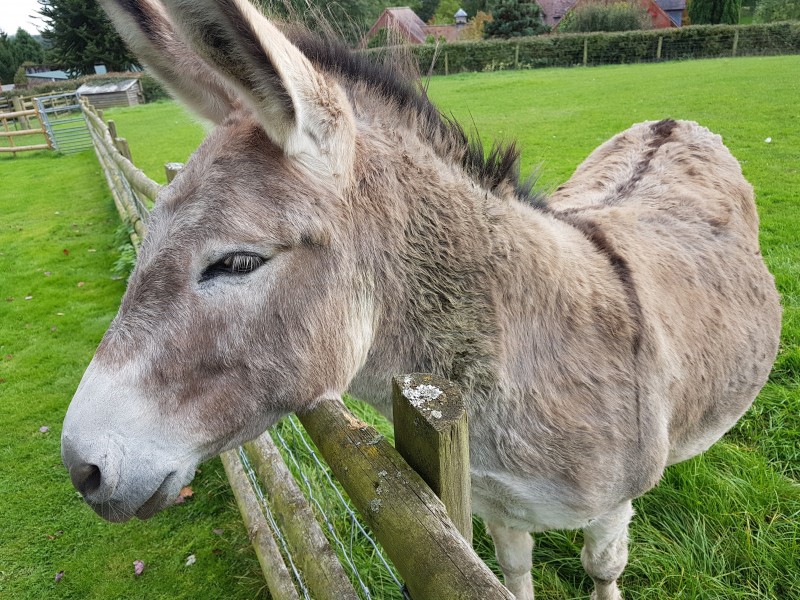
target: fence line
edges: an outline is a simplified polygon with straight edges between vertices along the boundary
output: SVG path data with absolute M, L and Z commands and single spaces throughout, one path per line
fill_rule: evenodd
M 0 130 L 0 138 L 7 138 L 9 146 L 0 146 L 0 152 L 11 152 L 15 157 L 17 152 L 22 152 L 52 149 L 51 140 L 47 137 L 42 118 L 38 111 L 35 107 L 31 109 L 25 109 L 21 102 L 14 101 L 14 111 L 10 112 L 0 113 L 0 123 L 2 123 L 2 130 Z M 15 145 L 15 136 L 37 135 L 44 136 L 45 144 L 29 144 L 21 146 Z M 35 117 L 39 124 L 38 128 L 32 127 L 29 117 Z M 14 128 L 10 127 L 10 122 Z
M 373 540 L 331 481 L 334 489 L 364 537 L 369 541 L 403 596 L 421 600 L 454 597 L 478 600 L 493 598 L 514 600 L 509 592 L 479 558 L 448 516 L 448 509 L 431 489 L 448 490 L 451 481 L 469 481 L 464 473 L 452 478 L 434 472 L 427 484 L 382 436 L 347 410 L 340 400 L 330 399 L 299 418 L 309 436 L 406 583 L 407 592 Z M 357 587 L 350 583 L 306 500 L 267 431 L 257 440 L 221 456 L 224 466 L 272 596 L 278 600 L 309 598 L 354 600 L 360 597 L 370 599 L 372 594 L 358 572 L 350 555 L 318 501 L 310 493 L 311 501 L 322 514 L 329 537 L 350 568 Z M 161 187 L 147 177 L 131 161 L 126 141 L 118 136 L 112 121 L 106 126 L 101 113 L 83 100 L 80 104 L 88 122 L 95 150 L 121 218 L 132 226 L 131 241 L 137 249 L 146 229 L 148 213 Z M 412 375 L 395 384 L 397 402 L 412 388 L 437 389 L 439 393 L 432 398 L 440 409 L 448 405 L 448 396 L 456 408 L 453 423 L 462 423 L 461 442 L 449 442 L 458 433 L 446 429 L 447 446 L 461 447 L 460 469 L 469 469 L 464 410 L 448 383 L 425 376 Z M 406 402 L 405 410 L 418 410 L 419 419 L 430 418 L 431 407 L 421 402 Z M 322 463 L 290 416 L 289 423 L 316 462 Z M 297 462 L 279 427 L 272 431 L 293 462 Z M 448 501 L 455 513 L 469 506 L 469 499 Z M 462 511 L 459 518 L 464 535 L 471 539 L 471 520 L 465 525 Z M 177 170 L 173 164 L 167 164 L 168 177 Z M 435 465 L 443 462 L 434 456 L 428 461 Z M 309 493 L 312 488 L 304 477 Z

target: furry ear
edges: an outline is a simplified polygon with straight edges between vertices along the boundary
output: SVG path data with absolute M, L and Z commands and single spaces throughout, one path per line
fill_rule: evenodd
M 179 100 L 201 116 L 215 123 L 221 123 L 237 105 L 233 92 L 207 63 L 180 39 L 163 6 L 155 0 L 98 0 L 131 50 L 146 66 L 149 72 L 155 77 Z
M 288 156 L 307 166 L 314 173 L 337 177 L 348 173 L 352 165 L 355 125 L 349 101 L 337 82 L 316 70 L 307 58 L 277 28 L 246 0 L 165 0 L 168 12 L 193 49 L 204 58 L 253 110 L 270 138 Z

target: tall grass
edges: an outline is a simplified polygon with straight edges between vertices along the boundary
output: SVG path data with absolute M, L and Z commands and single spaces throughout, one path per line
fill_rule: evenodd
M 800 134 L 796 100 L 800 95 L 800 57 L 777 57 L 563 70 L 526 71 L 433 78 L 430 96 L 466 124 L 474 121 L 484 138 L 517 138 L 524 149 L 523 172 L 540 168 L 540 186 L 546 189 L 562 183 L 595 146 L 635 122 L 669 117 L 695 119 L 722 135 L 756 189 L 761 220 L 762 250 L 783 297 L 784 320 L 781 350 L 772 377 L 750 411 L 732 433 L 703 456 L 670 468 L 661 484 L 635 503 L 630 562 L 621 582 L 628 598 L 800 599 L 800 455 L 800 173 L 797 162 Z M 73 157 L 32 156 L 0 160 L 1 227 L 0 232 L 0 301 L 5 309 L 0 324 L 0 359 L 0 390 L 4 406 L 0 422 L 0 598 L 255 597 L 260 591 L 259 572 L 216 460 L 206 464 L 194 485 L 195 499 L 147 521 L 114 526 L 101 521 L 76 497 L 58 457 L 58 434 L 67 402 L 117 305 L 123 285 L 111 275 L 116 218 L 93 156 L 84 153 Z M 172 103 L 108 111 L 129 143 L 135 160 L 151 177 L 163 181 L 163 162 L 185 159 L 203 136 L 202 129 Z M 582 538 L 580 531 L 537 534 L 533 574 L 538 595 L 545 598 L 587 598 L 591 588 L 578 559 Z M 476 521 L 476 549 L 496 569 L 490 541 Z M 140 558 L 149 564 L 142 578 L 133 576 L 132 561 Z M 199 562 L 185 568 L 186 555 L 196 553 Z M 67 572 L 58 585 L 52 578 L 62 568 Z M 50 425 L 49 433 L 39 434 L 39 426 Z

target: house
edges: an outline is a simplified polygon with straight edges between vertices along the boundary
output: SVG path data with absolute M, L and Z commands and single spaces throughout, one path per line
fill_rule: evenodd
M 395 7 L 385 9 L 374 24 L 362 39 L 361 46 L 366 47 L 371 39 L 378 35 L 381 30 L 389 30 L 400 36 L 408 42 L 414 44 L 423 44 L 430 37 L 437 40 L 441 38 L 448 42 L 452 42 L 458 39 L 467 20 L 467 13 L 461 9 L 454 15 L 455 23 L 450 25 L 427 25 L 410 7 Z
M 537 0 L 537 4 L 542 8 L 542 13 L 544 24 L 554 28 L 567 12 L 577 4 L 577 0 Z
M 682 23 L 682 16 L 687 4 L 686 0 L 654 0 L 659 6 L 669 17 L 676 26 L 680 27 Z
M 117 82 L 103 82 L 102 80 L 83 84 L 78 88 L 77 92 L 80 97 L 86 97 L 92 106 L 99 109 L 103 109 L 111 107 L 130 106 L 138 105 L 143 102 L 143 96 L 140 84 L 138 79 L 127 79 Z

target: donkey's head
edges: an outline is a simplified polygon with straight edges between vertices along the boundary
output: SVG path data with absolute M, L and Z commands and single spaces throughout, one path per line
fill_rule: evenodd
M 75 486 L 98 513 L 109 520 L 149 517 L 167 505 L 193 476 L 197 463 L 258 434 L 284 414 L 310 407 L 318 399 L 340 395 L 366 358 L 372 334 L 373 314 L 370 285 L 359 273 L 346 190 L 352 185 L 356 130 L 351 105 L 337 82 L 318 70 L 281 32 L 244 0 L 165 0 L 164 7 L 155 0 L 105 0 L 101 2 L 135 53 L 178 98 L 217 126 L 179 176 L 158 198 L 140 256 L 119 311 L 88 368 L 68 410 L 63 429 L 62 455 Z

